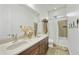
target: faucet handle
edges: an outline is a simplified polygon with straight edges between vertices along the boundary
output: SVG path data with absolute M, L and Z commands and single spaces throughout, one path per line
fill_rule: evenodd
M 16 36 L 13 34 L 8 34 L 8 35 L 10 38 Z
M 7 35 L 11 38 L 12 37 L 11 34 L 9 34 Z

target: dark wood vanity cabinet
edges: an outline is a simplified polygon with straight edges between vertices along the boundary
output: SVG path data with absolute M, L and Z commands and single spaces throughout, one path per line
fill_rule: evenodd
M 48 37 L 45 38 L 31 47 L 20 53 L 19 55 L 45 55 L 48 49 Z
M 48 49 L 48 37 L 46 38 L 40 42 L 40 55 L 42 55 L 46 54 L 46 53 Z

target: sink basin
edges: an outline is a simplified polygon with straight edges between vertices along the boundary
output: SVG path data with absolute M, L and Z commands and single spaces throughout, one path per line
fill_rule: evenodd
M 15 49 L 21 46 L 22 45 L 27 43 L 27 41 L 18 41 L 14 43 L 6 48 L 6 49 L 11 50 Z

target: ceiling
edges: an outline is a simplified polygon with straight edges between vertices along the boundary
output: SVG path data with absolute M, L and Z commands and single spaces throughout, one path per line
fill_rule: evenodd
M 33 4 L 28 6 L 32 7 L 31 8 L 38 12 L 41 16 L 46 17 L 47 17 L 49 11 L 61 8 L 65 6 L 65 4 Z
M 42 11 L 45 12 L 43 11 L 47 12 L 56 8 L 57 9 L 65 6 L 65 4 L 35 4 L 33 5 L 34 7 L 38 12 Z

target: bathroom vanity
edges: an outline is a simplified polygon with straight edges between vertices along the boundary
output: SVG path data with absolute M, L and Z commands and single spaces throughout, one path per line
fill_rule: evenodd
M 32 46 L 19 54 L 20 55 L 41 55 L 46 54 L 46 53 L 48 49 L 48 37 L 47 37 L 43 38 L 43 39 Z
M 27 39 L 25 38 L 17 40 L 19 41 L 14 42 L 10 42 L 3 44 L 0 45 L 0 55 L 45 55 L 48 49 L 48 35 L 40 35 L 42 36 L 31 38 L 33 39 Z

